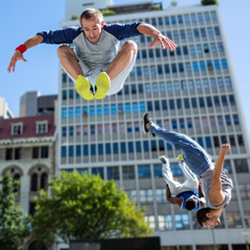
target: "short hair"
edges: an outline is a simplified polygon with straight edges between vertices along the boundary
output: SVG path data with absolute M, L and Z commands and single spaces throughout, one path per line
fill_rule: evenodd
M 205 208 L 201 208 L 200 210 L 198 210 L 196 215 L 197 217 L 197 219 L 200 225 L 203 227 L 203 223 L 204 223 L 209 220 L 209 219 L 206 214 L 210 212 L 211 210 L 211 208 L 207 208 L 209 207 Z
M 195 201 L 193 200 L 188 200 L 185 202 L 185 206 L 188 211 L 189 209 L 189 211 L 194 209 L 194 207 L 195 209 L 197 205 Z
M 85 9 L 82 13 L 80 17 L 80 23 L 82 19 L 86 19 L 87 20 L 95 18 L 100 19 L 98 20 L 103 21 L 103 16 L 101 12 L 97 9 L 92 8 L 89 8 Z

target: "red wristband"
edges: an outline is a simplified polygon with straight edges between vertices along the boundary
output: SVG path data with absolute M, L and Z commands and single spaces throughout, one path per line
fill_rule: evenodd
M 27 49 L 25 45 L 23 44 L 19 46 L 14 50 L 17 50 L 21 52 L 23 54 Z

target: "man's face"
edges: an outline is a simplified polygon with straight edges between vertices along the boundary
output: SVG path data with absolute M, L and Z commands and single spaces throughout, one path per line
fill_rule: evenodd
M 205 222 L 203 222 L 203 227 L 213 228 L 220 224 L 221 224 L 220 218 L 216 216 L 212 215 L 211 216 L 208 212 L 207 217 L 210 219 Z
M 81 21 L 81 25 L 87 39 L 92 43 L 96 43 L 99 39 L 100 38 L 102 29 L 104 25 L 104 21 L 102 21 L 97 18 L 88 19 L 88 20 L 83 18 Z

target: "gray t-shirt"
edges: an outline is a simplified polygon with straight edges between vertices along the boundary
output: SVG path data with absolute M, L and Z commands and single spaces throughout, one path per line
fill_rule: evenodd
M 212 181 L 214 165 L 213 165 L 199 177 L 202 185 L 202 189 L 206 200 L 206 202 L 205 206 L 210 208 L 215 209 L 226 206 L 230 201 L 231 199 L 231 190 L 233 186 L 232 180 L 228 177 L 227 170 L 223 169 L 221 175 L 222 187 L 222 191 L 225 196 L 225 200 L 218 206 L 215 207 L 211 202 L 209 199 L 209 192 Z

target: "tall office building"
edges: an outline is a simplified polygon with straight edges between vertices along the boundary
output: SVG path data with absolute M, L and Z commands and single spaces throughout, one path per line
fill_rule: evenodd
M 57 95 L 47 95 L 41 96 L 40 92 L 38 91 L 29 91 L 22 95 L 20 99 L 19 116 L 22 117 L 34 116 L 41 115 L 50 114 L 54 114 L 55 108 L 55 102 L 57 99 Z
M 4 98 L 0 97 L 0 119 L 5 119 L 12 118 L 14 117 L 11 111 L 8 106 L 8 104 Z
M 61 71 L 59 94 L 59 109 L 61 113 L 58 126 L 59 135 L 58 152 L 58 162 L 61 169 L 99 174 L 106 180 L 114 179 L 118 186 L 122 187 L 138 205 L 147 207 L 147 220 L 150 226 L 155 229 L 155 234 L 161 237 L 162 249 L 214 249 L 215 243 L 218 249 L 245 249 L 244 242 L 250 231 L 250 192 L 249 175 L 250 155 L 248 137 L 237 89 L 218 6 L 193 6 L 173 7 L 165 9 L 145 7 L 149 2 L 139 4 L 111 7 L 117 11 L 124 8 L 128 14 L 122 14 L 104 17 L 107 23 L 126 23 L 140 20 L 153 25 L 177 44 L 178 48 L 173 52 L 156 46 L 150 50 L 146 48 L 153 40 L 143 35 L 132 38 L 138 45 L 139 50 L 135 67 L 126 81 L 123 89 L 117 94 L 101 100 L 86 101 L 77 94 L 73 83 L 65 73 Z M 226 159 L 225 166 L 234 183 L 231 202 L 223 212 L 221 225 L 213 230 L 201 228 L 196 221 L 195 213 L 188 213 L 168 203 L 165 197 L 165 184 L 161 172 L 162 166 L 158 159 L 159 155 L 166 155 L 170 160 L 172 172 L 179 180 L 183 180 L 182 172 L 178 166 L 176 157 L 180 152 L 168 144 L 158 138 L 152 138 L 142 133 L 141 118 L 145 111 L 149 111 L 156 123 L 162 126 L 188 135 L 196 140 L 212 157 L 215 162 L 222 143 L 231 143 L 231 150 Z M 79 21 L 67 21 L 62 23 L 63 27 L 78 25 Z M 75 13 L 66 13 L 70 16 Z

